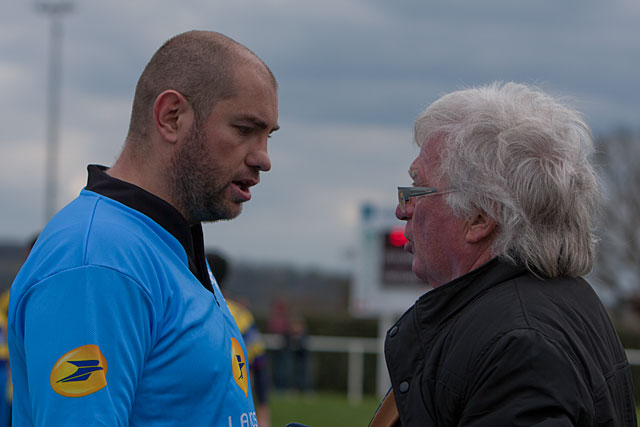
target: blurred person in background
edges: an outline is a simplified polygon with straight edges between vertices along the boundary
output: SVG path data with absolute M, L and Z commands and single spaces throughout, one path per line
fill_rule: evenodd
M 302 316 L 298 315 L 292 315 L 290 325 L 290 331 L 288 343 L 288 349 L 290 353 L 292 363 L 288 368 L 290 372 L 288 376 L 291 380 L 291 386 L 298 392 L 303 393 L 307 391 L 309 387 L 308 362 L 309 358 L 308 343 L 308 337 L 306 325 Z
M 413 254 L 413 272 L 434 288 L 415 303 L 386 334 L 385 354 L 392 387 L 371 425 L 434 426 L 502 426 L 525 425 L 572 426 L 637 426 L 630 366 L 608 314 L 588 282 L 583 279 L 593 268 L 596 240 L 594 229 L 601 196 L 599 180 L 590 159 L 594 149 L 590 131 L 580 115 L 543 92 L 522 84 L 496 84 L 454 92 L 435 101 L 415 122 L 415 141 L 421 150 L 409 169 L 412 187 L 399 187 L 396 216 L 406 222 L 406 250 Z
M 273 380 L 277 391 L 287 393 L 292 391 L 303 392 L 307 391 L 309 387 L 308 360 L 309 362 L 308 339 L 307 329 L 304 318 L 291 310 L 287 301 L 283 299 L 276 299 L 272 306 L 268 322 L 268 332 L 278 336 L 278 345 L 272 353 L 273 357 Z
M 272 368 L 273 382 L 275 387 L 278 392 L 285 392 L 289 390 L 291 381 L 292 356 L 290 347 L 291 335 L 291 321 L 288 304 L 286 300 L 279 298 L 272 303 L 267 325 L 267 331 L 271 334 L 278 336 L 278 345 L 272 352 Z
M 201 223 L 235 218 L 251 196 L 250 188 L 259 182 L 260 173 L 271 169 L 266 140 L 278 126 L 277 84 L 269 68 L 250 50 L 222 34 L 206 31 L 192 31 L 170 38 L 153 56 L 139 78 L 134 97 L 129 131 L 122 152 L 112 167 L 89 165 L 87 187 L 47 224 L 12 286 L 9 308 L 9 346 L 14 384 L 13 426 L 49 425 L 82 426 L 93 425 L 234 426 L 257 424 L 247 370 L 247 358 L 242 336 L 207 268 Z
M 271 427 L 268 397 L 269 387 L 269 379 L 265 344 L 263 340 L 253 315 L 246 305 L 234 299 L 225 288 L 225 281 L 230 270 L 228 260 L 219 253 L 208 253 L 206 257 L 213 276 L 222 291 L 230 311 L 236 322 L 244 340 L 247 352 L 252 390 L 256 404 L 257 419 L 260 427 Z
M 11 426 L 11 410 L 13 394 L 12 380 L 11 376 L 8 343 L 7 323 L 8 319 L 8 311 L 11 287 L 8 287 L 0 296 L 0 427 Z M 27 258 L 39 235 L 37 234 L 29 239 L 24 251 L 24 258 Z
M 10 290 L 8 287 L 0 296 L 0 427 L 6 427 L 11 425 L 11 402 L 12 396 L 9 357 L 7 329 L 8 305 Z

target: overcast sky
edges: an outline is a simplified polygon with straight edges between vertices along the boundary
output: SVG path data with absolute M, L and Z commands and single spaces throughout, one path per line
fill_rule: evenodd
M 192 29 L 208 29 L 221 32 L 248 46 L 270 66 L 280 83 L 280 129 L 269 142 L 272 166 L 237 220 L 205 226 L 207 246 L 221 249 L 233 258 L 348 271 L 359 219 L 359 207 L 365 200 L 392 208 L 396 199 L 396 186 L 410 183 L 406 170 L 417 152 L 411 141 L 412 121 L 427 106 L 445 92 L 499 80 L 533 83 L 556 95 L 569 97 L 584 114 L 596 134 L 623 125 L 638 128 L 640 107 L 640 1 L 636 0 L 467 0 L 326 0 L 311 2 L 298 0 L 232 1 L 196 0 L 114 0 L 102 1 L 76 0 L 74 12 L 64 18 L 63 74 L 58 208 L 71 201 L 85 184 L 87 163 L 112 164 L 125 138 L 134 88 L 139 74 L 155 50 L 170 36 Z M 35 11 L 35 1 L 5 0 L 0 15 L 0 240 L 22 241 L 43 226 L 46 93 L 49 18 Z

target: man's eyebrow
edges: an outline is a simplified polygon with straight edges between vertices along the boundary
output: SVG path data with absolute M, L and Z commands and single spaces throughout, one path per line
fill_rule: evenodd
M 267 123 L 264 121 L 252 115 L 243 115 L 238 119 L 250 122 L 255 126 L 261 129 L 267 129 L 268 127 Z M 277 123 L 274 128 L 271 129 L 270 133 L 274 132 L 280 129 L 279 125 Z

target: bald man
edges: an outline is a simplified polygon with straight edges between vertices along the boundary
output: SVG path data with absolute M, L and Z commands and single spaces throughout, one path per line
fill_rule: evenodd
M 121 155 L 111 168 L 95 165 L 88 166 L 88 183 L 77 198 L 63 209 L 47 225 L 12 287 L 9 314 L 9 339 L 14 385 L 13 426 L 50 425 L 257 426 L 244 343 L 205 259 L 202 222 L 235 218 L 251 196 L 251 189 L 271 166 L 267 150 L 267 139 L 278 127 L 277 82 L 268 67 L 250 50 L 227 37 L 214 32 L 192 31 L 171 38 L 154 54 L 137 83 L 128 135 Z

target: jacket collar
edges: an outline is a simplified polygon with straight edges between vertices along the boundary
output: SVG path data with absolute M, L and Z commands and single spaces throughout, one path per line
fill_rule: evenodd
M 458 313 L 487 290 L 499 284 L 518 276 L 526 274 L 526 269 L 522 266 L 505 262 L 496 257 L 474 270 L 464 275 L 426 293 L 417 300 L 414 306 L 414 311 L 417 324 L 422 333 L 430 335 L 435 334 L 442 324 Z
M 112 177 L 106 173 L 108 167 L 97 165 L 88 165 L 88 179 L 86 190 L 92 191 L 114 200 L 144 214 L 160 225 L 177 239 L 183 247 L 187 255 L 190 270 L 207 290 L 213 292 L 213 287 L 211 283 L 206 265 L 203 232 L 200 224 L 190 226 L 180 212 L 164 200 L 133 184 Z

